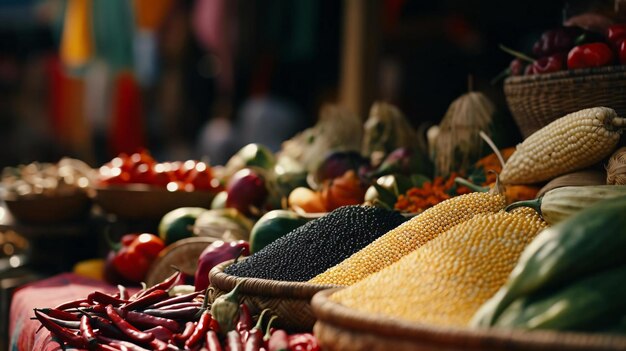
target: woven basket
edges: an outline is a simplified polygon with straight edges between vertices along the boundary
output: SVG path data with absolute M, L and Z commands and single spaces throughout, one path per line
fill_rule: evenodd
M 379 351 L 393 350 L 398 351 L 459 351 L 463 350 L 498 351 L 522 350 L 531 351 L 580 351 L 601 350 L 605 351 L 626 350 L 626 337 L 609 335 L 541 331 L 533 332 L 514 330 L 490 330 L 452 329 L 416 324 L 355 311 L 329 300 L 328 296 L 337 289 L 330 289 L 316 294 L 312 301 L 313 310 L 318 320 L 313 330 L 324 351 L 354 351 L 358 350 Z
M 211 286 L 209 288 L 209 302 L 213 302 L 217 297 L 232 290 L 238 282 L 241 282 L 239 290 L 241 302 L 247 304 L 253 314 L 258 313 L 264 309 L 269 308 L 273 315 L 277 315 L 276 326 L 292 332 L 310 332 L 316 320 L 310 305 L 311 298 L 319 291 L 335 287 L 330 285 L 317 285 L 300 282 L 290 282 L 251 278 L 245 278 L 229 275 L 223 272 L 228 265 L 232 264 L 232 259 L 215 267 L 209 273 Z
M 626 66 L 612 66 L 597 68 L 561 71 L 555 73 L 524 76 L 517 76 L 506 78 L 504 85 L 504 90 L 509 107 L 522 134 L 526 138 L 537 130 L 553 121 L 570 113 L 586 108 L 603 106 L 615 109 L 619 116 L 626 116 Z

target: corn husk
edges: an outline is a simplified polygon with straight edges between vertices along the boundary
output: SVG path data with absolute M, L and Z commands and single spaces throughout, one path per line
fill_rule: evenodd
M 607 174 L 606 181 L 607 184 L 616 185 L 626 185 L 626 147 L 621 147 L 613 153 L 608 162 L 606 169 Z
M 557 188 L 569 186 L 584 186 L 601 185 L 605 184 L 606 174 L 601 169 L 590 168 L 562 175 L 551 180 L 541 188 L 536 197 L 540 197 L 547 192 Z
M 364 137 L 361 152 L 364 156 L 376 158 L 376 154 L 384 156 L 399 148 L 404 147 L 414 150 L 418 147 L 418 137 L 416 132 L 402 112 L 396 106 L 383 102 L 375 102 L 372 106 L 370 110 L 369 116 L 364 126 Z
M 479 135 L 479 131 L 489 132 L 495 108 L 493 104 L 484 94 L 477 92 L 471 92 L 461 96 L 452 102 L 439 126 L 439 131 L 435 145 L 435 167 L 437 175 L 446 176 L 455 171 L 468 169 L 474 162 L 480 158 L 483 146 L 483 142 Z

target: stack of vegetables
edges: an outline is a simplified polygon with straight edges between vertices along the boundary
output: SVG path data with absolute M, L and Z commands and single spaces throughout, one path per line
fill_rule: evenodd
M 408 321 L 448 327 L 484 327 L 597 331 L 623 333 L 626 305 L 619 296 L 623 295 L 624 261 L 621 253 L 626 232 L 622 217 L 626 207 L 626 189 L 619 185 L 580 185 L 556 187 L 535 200 L 516 202 L 507 206 L 499 180 L 506 187 L 531 185 L 537 188 L 556 177 L 600 164 L 615 152 L 621 132 L 626 126 L 626 121 L 609 108 L 598 107 L 582 110 L 565 116 L 542 128 L 519 145 L 505 163 L 499 178 L 490 193 L 477 192 L 445 200 L 391 231 L 342 262 L 312 279 L 312 283 L 334 284 L 346 287 L 330 295 L 330 299 L 357 311 Z

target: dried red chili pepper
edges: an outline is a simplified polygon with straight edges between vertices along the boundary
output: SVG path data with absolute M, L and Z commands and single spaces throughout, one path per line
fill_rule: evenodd
M 156 290 L 164 290 L 166 291 L 172 287 L 179 279 L 182 272 L 177 271 L 163 281 L 149 288 L 140 290 L 131 296 L 130 300 L 134 300 L 146 295 Z
M 119 346 L 120 348 L 124 347 L 129 350 L 132 351 L 151 351 L 131 342 L 123 340 L 109 338 L 101 335 L 97 335 L 97 340 L 102 343 L 114 346 Z
M 89 344 L 93 344 L 96 340 L 96 335 L 94 331 L 92 326 L 91 326 L 89 318 L 85 315 L 81 317 L 79 329 L 83 338 Z
M 263 319 L 265 315 L 270 309 L 264 309 L 261 313 L 258 320 L 256 325 L 250 330 L 247 338 L 245 342 L 245 351 L 258 351 L 263 344 L 263 331 L 262 327 Z
M 226 350 L 229 351 L 244 351 L 243 347 L 242 342 L 241 343 L 239 332 L 238 334 L 236 330 L 230 330 L 226 335 Z
M 202 314 L 194 331 L 190 337 L 186 340 L 184 344 L 186 348 L 190 348 L 197 345 L 204 337 L 206 333 L 209 329 L 212 318 L 209 311 L 205 310 Z
M 171 339 L 171 337 L 175 334 L 170 330 L 162 326 L 157 326 L 149 329 L 144 330 L 144 332 L 149 333 L 155 336 L 155 338 L 163 341 L 167 341 Z
M 99 291 L 94 291 L 88 295 L 87 301 L 91 305 L 96 303 L 104 305 L 108 305 L 119 306 L 123 304 L 128 303 L 128 301 L 117 298 Z
M 191 337 L 191 336 L 196 328 L 196 324 L 190 321 L 185 324 L 185 328 L 182 333 L 179 334 L 175 334 L 173 337 L 175 340 L 184 342 Z
M 218 336 L 216 332 L 212 330 L 209 330 L 206 334 L 206 342 L 208 351 L 222 351 L 222 349 Z
M 88 303 L 87 299 L 76 299 L 78 300 L 73 300 L 62 303 L 54 307 L 54 309 L 63 310 L 80 307 L 81 302 L 82 303 Z
M 615 58 L 613 52 L 607 44 L 599 42 L 581 45 L 575 47 L 569 52 L 567 60 L 567 67 L 570 69 L 575 69 L 595 67 L 606 66 L 612 64 Z
M 36 310 L 47 315 L 50 317 L 61 319 L 69 321 L 80 321 L 80 317 L 75 314 L 62 310 L 51 308 L 41 308 Z
M 268 342 L 268 351 L 288 351 L 289 347 L 288 334 L 283 330 L 275 330 L 271 335 Z
M 240 333 L 243 331 L 248 331 L 252 325 L 252 319 L 251 314 L 247 305 L 245 304 L 240 304 L 239 319 L 236 325 L 236 326 L 235 330 Z
M 196 307 L 200 308 L 201 307 L 203 303 L 199 302 L 195 302 L 191 301 L 193 302 L 187 302 L 179 303 L 159 308 L 161 310 L 173 310 L 191 307 Z
M 197 307 L 188 307 L 186 308 L 172 310 L 152 309 L 147 309 L 141 312 L 143 313 L 158 317 L 173 319 L 191 319 L 202 309 Z
M 74 347 L 81 348 L 89 348 L 90 344 L 81 337 L 75 334 L 69 329 L 60 326 L 44 314 L 36 310 L 34 310 L 35 315 L 42 325 L 46 328 L 62 342 Z M 62 348 L 64 346 L 61 344 Z
M 145 333 L 141 331 L 129 323 L 125 320 L 114 310 L 113 306 L 109 305 L 106 308 L 106 313 L 109 318 L 120 330 L 123 333 L 127 336 L 132 340 L 142 343 L 146 343 L 152 341 L 155 337 L 151 334 Z
M 161 301 L 169 297 L 168 292 L 158 289 L 160 290 L 155 290 L 131 302 L 126 304 L 121 307 L 124 310 L 128 311 L 133 310 L 137 310 L 150 305 Z
M 205 291 L 198 291 L 187 294 L 173 297 L 159 302 L 146 307 L 150 309 L 155 308 L 160 308 L 180 303 L 188 302 L 193 300 L 197 297 L 205 293 L 203 292 Z
M 48 319 L 53 322 L 62 327 L 70 329 L 79 329 L 80 325 L 80 321 L 71 321 L 57 318 L 48 316 Z M 31 319 L 37 319 L 36 317 L 32 317 Z
M 154 316 L 140 312 L 134 311 L 124 311 L 120 309 L 116 309 L 115 311 L 133 325 L 144 328 L 150 328 L 160 326 L 164 327 L 174 332 L 179 330 L 180 326 L 178 322 L 172 319 L 165 318 L 159 317 Z

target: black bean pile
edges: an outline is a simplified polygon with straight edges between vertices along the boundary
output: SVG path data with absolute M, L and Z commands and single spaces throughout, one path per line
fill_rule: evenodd
M 286 281 L 307 281 L 342 261 L 363 248 L 385 233 L 403 223 L 405 218 L 396 212 L 374 207 L 354 206 L 345 206 L 335 210 L 292 231 L 248 258 L 229 267 L 224 271 L 228 274 L 243 277 L 250 277 Z

